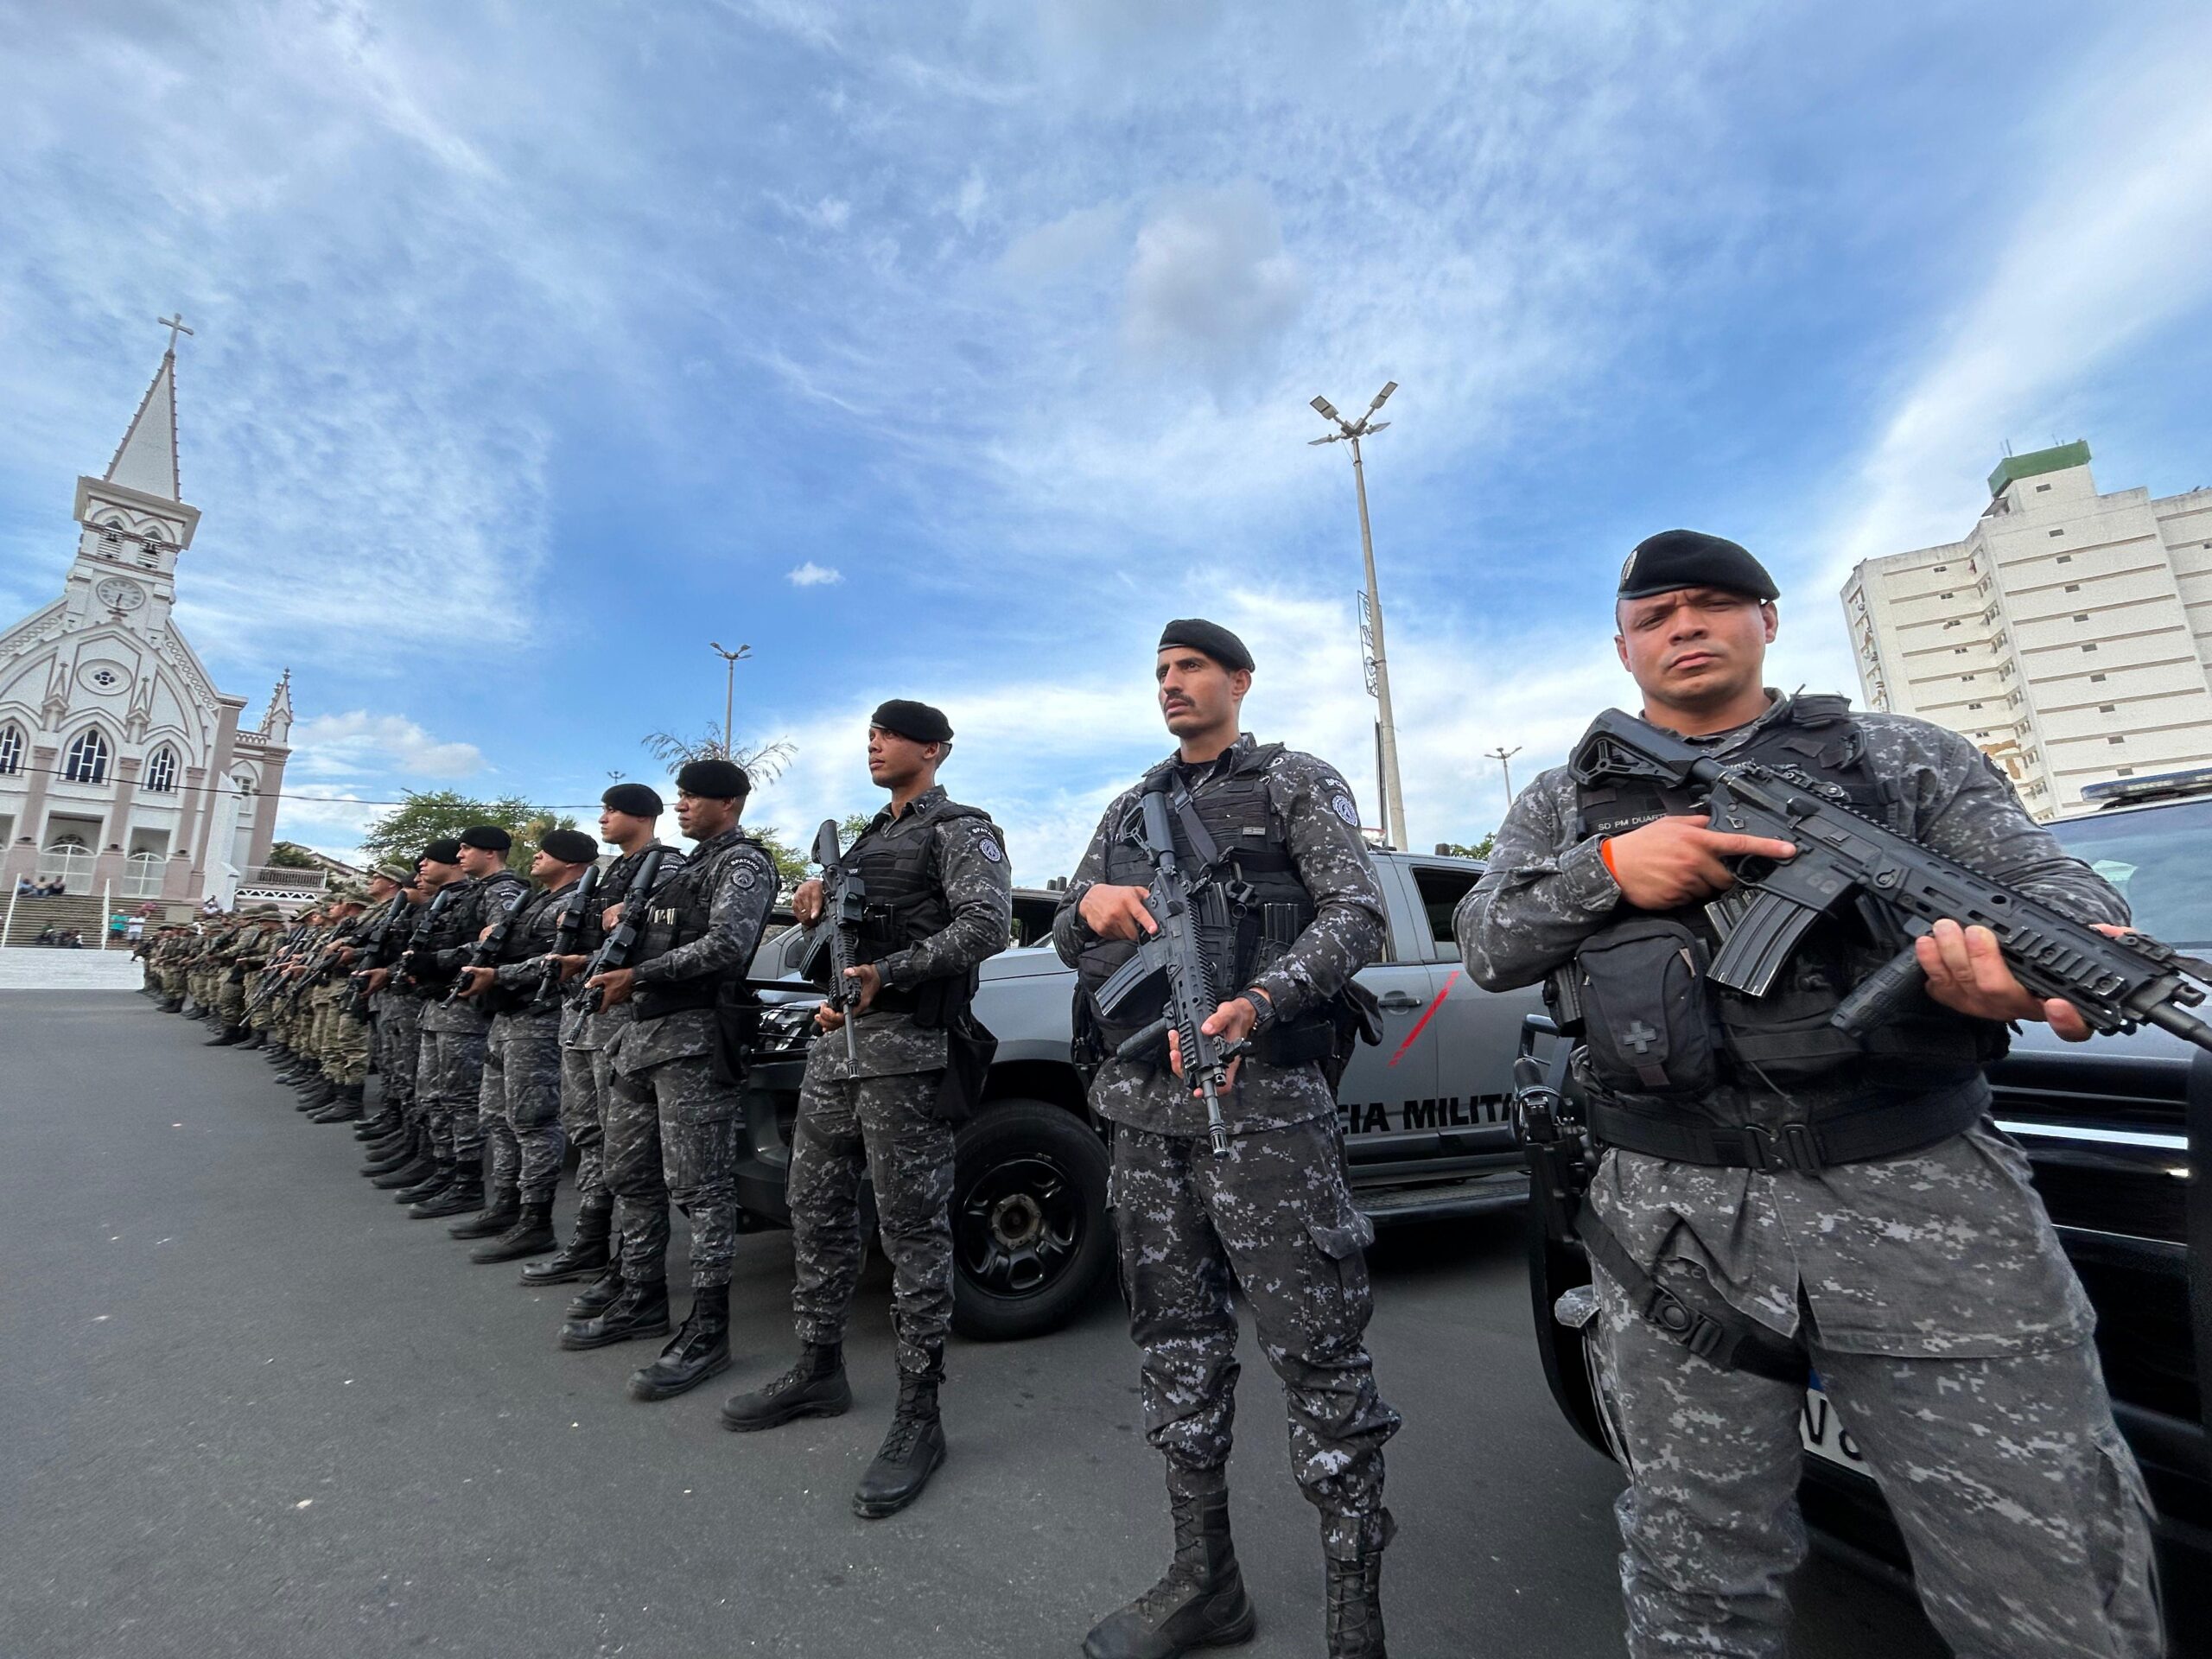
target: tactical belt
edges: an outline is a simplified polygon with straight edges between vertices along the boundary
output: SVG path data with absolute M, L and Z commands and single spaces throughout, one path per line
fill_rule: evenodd
M 1659 1158 L 1702 1166 L 1808 1173 L 1828 1166 L 1873 1160 L 1925 1147 L 1970 1128 L 1987 1110 L 1987 1089 L 1979 1074 L 1942 1094 L 1822 1113 L 1815 1121 L 1771 1125 L 1724 1126 L 1690 1109 L 1658 1114 L 1592 1097 L 1586 1104 L 1586 1122 L 1599 1143 Z
M 1694 1307 L 1656 1281 L 1635 1259 L 1585 1203 L 1575 1218 L 1575 1231 L 1593 1262 L 1621 1287 L 1637 1312 L 1662 1334 L 1720 1370 L 1744 1371 L 1802 1388 L 1810 1377 L 1809 1361 L 1799 1344 L 1746 1317 L 1713 1296 L 1708 1307 Z

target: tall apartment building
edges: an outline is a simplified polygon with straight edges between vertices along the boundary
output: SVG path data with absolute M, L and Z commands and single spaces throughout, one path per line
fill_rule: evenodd
M 2086 785 L 2212 765 L 2212 487 L 2152 500 L 2143 488 L 2098 493 L 2086 442 L 2005 457 L 1989 478 L 1990 504 L 1963 540 L 1868 561 L 1856 567 L 1841 594 L 1868 706 L 1918 716 L 1961 732 L 2006 766 L 2030 810 L 2044 819 L 2079 809 Z

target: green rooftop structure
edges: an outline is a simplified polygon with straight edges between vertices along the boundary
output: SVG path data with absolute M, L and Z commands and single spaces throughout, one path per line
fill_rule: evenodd
M 1993 498 L 2001 494 L 2005 486 L 2022 479 L 2088 465 L 2091 457 L 2087 441 L 2077 442 L 2004 458 L 1988 477 L 1988 486 Z

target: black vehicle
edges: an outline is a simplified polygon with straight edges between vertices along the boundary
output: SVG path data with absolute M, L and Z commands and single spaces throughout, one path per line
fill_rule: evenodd
M 2212 1555 L 2212 1462 L 2208 1462 L 2208 1398 L 2199 1379 L 2212 1373 L 2212 1189 L 2190 1173 L 2212 1166 L 2212 1054 L 2154 1027 L 2072 1045 L 2033 1024 L 2022 1029 L 1991 1074 L 1999 1126 L 2022 1146 L 2064 1247 L 2098 1313 L 2097 1342 L 2120 1427 L 2133 1448 L 2159 1510 L 2161 1539 L 2170 1548 Z M 2212 883 L 2204 867 L 2212 845 L 2212 798 L 2175 798 L 2164 791 L 2049 826 L 2067 850 L 2091 865 L 2126 897 L 2138 926 L 2192 955 L 2212 953 Z M 1800 1424 L 1807 1454 L 1800 1498 L 1808 1522 L 1827 1539 L 1896 1567 L 1908 1566 L 1903 1542 L 1847 1430 L 1815 1388 Z M 1532 1242 L 1531 1273 L 1539 1343 L 1554 1397 L 1586 1440 L 1618 1461 L 1619 1452 L 1581 1329 L 1555 1318 L 1555 1297 L 1590 1279 L 1579 1247 L 1547 1238 L 1539 1224 Z

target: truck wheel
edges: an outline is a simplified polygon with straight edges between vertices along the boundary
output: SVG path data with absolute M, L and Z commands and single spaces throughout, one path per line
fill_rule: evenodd
M 1111 1230 L 1105 1208 L 1109 1162 L 1105 1147 L 1084 1119 L 1060 1107 L 1039 1101 L 1012 1099 L 994 1103 L 959 1130 L 956 1139 L 956 1179 L 951 1210 L 956 1271 L 953 1326 L 963 1338 L 1001 1341 L 1044 1334 L 1068 1322 L 1090 1294 L 1111 1257 Z

